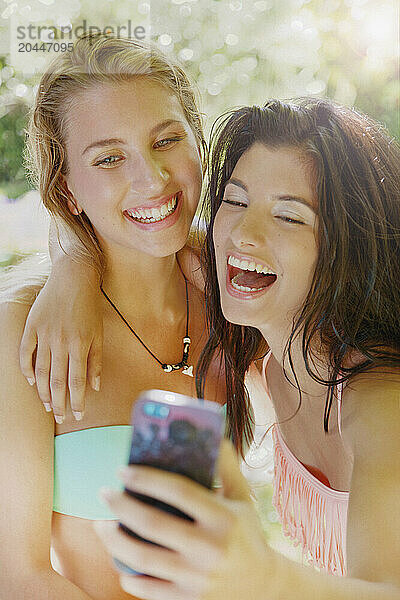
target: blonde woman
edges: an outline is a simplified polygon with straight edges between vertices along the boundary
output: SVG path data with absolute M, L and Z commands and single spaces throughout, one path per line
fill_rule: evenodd
M 29 126 L 29 143 L 32 165 L 44 205 L 67 233 L 71 232 L 71 247 L 76 237 L 86 257 L 101 273 L 102 291 L 97 308 L 104 331 L 103 366 L 101 384 L 94 377 L 93 388 L 85 393 L 85 415 L 80 405 L 56 411 L 56 424 L 40 404 L 36 388 L 29 386 L 19 369 L 19 345 L 29 306 L 15 300 L 0 304 L 1 360 L 0 394 L 2 406 L 0 430 L 1 448 L 0 588 L 2 598 L 123 600 L 129 596 L 121 590 L 117 576 L 91 525 L 94 520 L 113 519 L 113 515 L 96 499 L 99 486 L 113 483 L 117 466 L 125 461 L 129 445 L 131 404 L 141 390 L 155 387 L 195 395 L 193 370 L 205 341 L 205 320 L 202 294 L 183 275 L 175 254 L 184 247 L 200 195 L 204 141 L 193 89 L 183 71 L 151 45 L 93 35 L 77 41 L 72 51 L 57 57 L 41 79 Z M 49 400 L 50 391 L 61 393 L 68 373 L 70 390 L 76 390 L 81 382 L 79 342 L 72 350 L 70 359 L 62 353 L 66 333 L 61 332 L 50 348 L 39 336 L 35 365 L 39 394 Z M 208 379 L 207 397 L 222 404 L 225 390 L 218 364 Z M 58 571 L 54 570 L 50 561 L 51 546 L 58 560 Z M 51 366 L 50 380 L 43 381 Z

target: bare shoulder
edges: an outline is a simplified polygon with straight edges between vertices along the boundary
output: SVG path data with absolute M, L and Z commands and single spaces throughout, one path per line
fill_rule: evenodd
M 370 372 L 357 375 L 346 387 L 343 393 L 342 404 L 342 424 L 343 434 L 354 450 L 361 453 L 371 451 L 371 438 L 374 442 L 375 453 L 381 450 L 382 455 L 400 450 L 400 368 L 391 372 L 383 368 Z
M 33 424 L 41 420 L 40 415 L 44 411 L 35 387 L 31 387 L 27 382 L 20 369 L 19 356 L 19 350 L 25 322 L 30 309 L 29 305 L 13 302 L 0 304 L 0 406 L 3 412 L 2 425 L 9 420 L 21 418 L 25 422 Z M 48 424 L 48 418 L 42 422 Z
M 24 329 L 25 323 L 31 307 L 31 305 L 14 302 L 2 302 L 0 305 L 0 373 L 1 376 L 7 364 L 7 369 L 19 368 L 19 348 Z
M 27 304 L 18 302 L 0 302 L 0 334 L 2 339 L 11 334 L 13 338 L 18 336 L 22 337 L 24 324 L 31 308 L 31 304 Z

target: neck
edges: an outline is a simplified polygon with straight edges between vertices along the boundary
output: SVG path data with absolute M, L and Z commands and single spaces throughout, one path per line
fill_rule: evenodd
M 119 256 L 111 255 L 107 257 L 107 265 L 103 280 L 103 288 L 113 301 L 117 304 L 119 309 L 127 313 L 134 312 L 136 321 L 141 318 L 144 320 L 163 316 L 164 321 L 175 318 L 176 314 L 181 314 L 185 309 L 185 289 L 184 280 L 175 255 L 164 257 L 155 257 L 138 252 L 128 252 L 121 252 Z
M 290 381 L 297 387 L 297 384 L 290 365 L 288 352 L 285 356 L 286 343 L 289 338 L 291 331 L 291 327 L 276 327 L 267 325 L 259 328 L 259 329 L 267 343 L 275 360 L 286 373 Z M 326 395 L 327 388 L 314 380 L 307 372 L 302 351 L 302 332 L 293 341 L 291 345 L 291 357 L 295 374 L 302 391 L 312 396 Z M 315 367 L 309 358 L 310 367 L 313 371 L 317 371 L 321 377 L 328 378 L 328 371 L 321 355 L 316 352 L 315 363 Z

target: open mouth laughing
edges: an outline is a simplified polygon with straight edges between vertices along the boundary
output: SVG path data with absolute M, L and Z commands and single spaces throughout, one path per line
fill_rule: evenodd
M 227 288 L 229 293 L 235 297 L 252 297 L 265 291 L 273 285 L 277 278 L 277 274 L 272 271 L 270 267 L 253 259 L 228 255 L 227 262 Z

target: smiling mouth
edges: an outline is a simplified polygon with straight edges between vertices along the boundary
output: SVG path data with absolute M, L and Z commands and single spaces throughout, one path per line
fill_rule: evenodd
M 125 211 L 132 220 L 145 224 L 155 223 L 163 221 L 172 215 L 176 210 L 182 192 L 178 192 L 175 196 L 160 206 L 151 208 L 130 209 Z
M 266 266 L 254 261 L 243 260 L 229 255 L 227 264 L 229 281 L 234 289 L 240 292 L 251 293 L 255 293 L 265 289 L 273 284 L 277 280 L 277 275 Z

